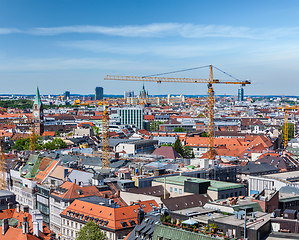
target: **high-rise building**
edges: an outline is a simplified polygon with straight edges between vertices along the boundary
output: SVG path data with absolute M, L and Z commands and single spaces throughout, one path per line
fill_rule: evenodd
M 124 99 L 127 99 L 129 97 L 134 97 L 134 91 L 128 90 L 130 91 L 125 91 L 124 94 Z
M 244 101 L 244 90 L 242 87 L 238 89 L 238 101 Z
M 95 100 L 102 100 L 103 98 L 103 88 L 101 87 L 96 87 L 95 90 Z
M 131 107 L 127 108 L 124 108 L 118 109 L 118 115 L 119 121 L 121 124 L 125 124 L 134 125 L 138 128 L 141 129 L 145 128 L 143 126 L 143 109 L 139 107 Z
M 40 96 L 39 89 L 38 87 L 37 87 L 35 99 L 33 105 L 33 118 L 32 118 L 34 123 L 33 124 L 33 130 L 34 134 L 38 135 L 42 135 L 44 131 L 43 111 L 43 107 Z
M 65 100 L 69 100 L 70 98 L 70 91 L 65 91 L 64 96 Z

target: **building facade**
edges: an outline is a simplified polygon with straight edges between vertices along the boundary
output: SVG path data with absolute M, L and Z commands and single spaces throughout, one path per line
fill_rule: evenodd
M 103 98 L 103 88 L 101 87 L 96 87 L 95 90 L 95 100 L 102 100 Z
M 126 125 L 126 124 L 131 125 L 135 125 L 138 129 L 142 129 L 144 128 L 143 123 L 143 109 L 141 108 L 136 107 L 132 107 L 130 108 L 121 108 L 117 110 L 118 112 L 118 119 L 120 123 Z

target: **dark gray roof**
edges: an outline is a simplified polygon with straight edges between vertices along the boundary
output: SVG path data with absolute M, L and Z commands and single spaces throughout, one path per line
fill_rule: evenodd
M 196 207 L 202 207 L 207 203 L 212 201 L 212 199 L 206 194 L 193 194 L 195 195 L 190 195 L 178 197 L 173 198 L 161 199 L 163 203 L 169 210 L 173 211 L 178 210 L 191 208 Z
M 158 186 L 147 187 L 143 188 L 133 188 L 125 190 L 128 192 L 139 194 L 154 196 L 162 196 L 164 193 L 164 187 L 162 185 L 158 185 Z M 168 194 L 168 192 L 166 189 L 166 194 Z
M 261 174 L 271 172 L 279 172 L 280 169 L 276 167 L 271 165 L 268 163 L 263 162 L 259 164 L 255 164 L 254 162 L 249 162 L 247 165 L 240 167 L 240 173 L 251 175 L 249 174 Z

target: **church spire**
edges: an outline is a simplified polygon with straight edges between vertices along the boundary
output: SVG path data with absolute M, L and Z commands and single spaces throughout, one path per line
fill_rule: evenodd
M 39 108 L 41 107 L 42 103 L 41 102 L 39 90 L 38 86 L 37 86 L 35 98 L 33 105 L 37 104 Z

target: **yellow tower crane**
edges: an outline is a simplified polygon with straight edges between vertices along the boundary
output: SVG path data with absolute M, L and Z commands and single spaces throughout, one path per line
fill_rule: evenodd
M 284 139 L 283 144 L 284 142 L 284 147 L 287 148 L 288 144 L 288 124 L 289 110 L 299 110 L 299 106 L 295 106 L 285 105 L 287 106 L 282 106 L 277 108 L 280 109 L 284 111 L 285 118 L 284 131 Z
M 222 81 L 213 78 L 213 66 L 209 65 L 210 70 L 209 79 L 187 78 L 183 78 L 161 77 L 155 77 L 147 76 L 149 77 L 135 76 L 123 76 L 107 75 L 103 80 L 114 80 L 137 81 L 145 81 L 161 83 L 161 82 L 165 82 L 188 83 L 207 83 L 208 85 L 207 101 L 208 123 L 208 158 L 213 160 L 214 137 L 214 108 L 215 100 L 214 95 L 213 84 L 239 84 L 243 86 L 247 84 L 251 84 L 250 80 L 240 81 Z M 221 71 L 218 67 L 217 69 Z
M 109 120 L 108 105 L 108 101 L 102 100 L 104 101 L 99 102 L 99 105 L 103 105 L 104 107 L 103 113 L 102 116 L 102 168 L 106 169 L 110 168 L 109 151 L 110 151 L 109 144 Z

